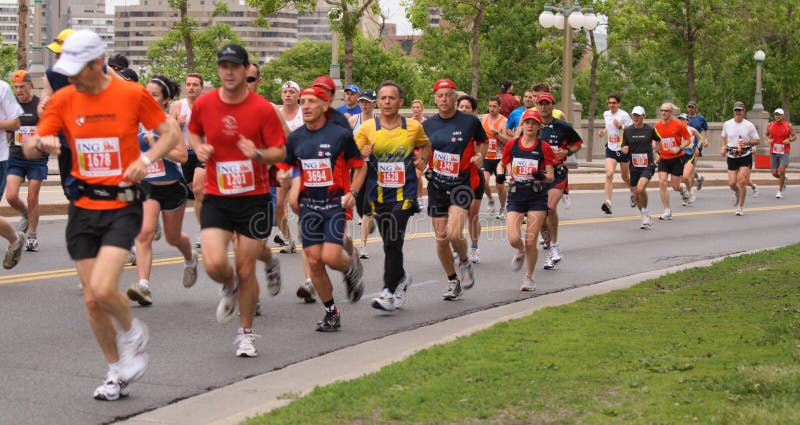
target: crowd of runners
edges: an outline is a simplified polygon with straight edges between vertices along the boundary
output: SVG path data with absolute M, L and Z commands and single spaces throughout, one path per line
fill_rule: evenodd
M 66 235 L 69 255 L 76 263 L 90 326 L 109 365 L 106 378 L 93 394 L 96 399 L 113 400 L 128 395 L 128 384 L 140 377 L 147 367 L 148 328 L 131 314 L 130 301 L 151 306 L 150 273 L 154 240 L 162 237 L 184 257 L 183 286 L 190 287 L 197 282 L 199 257 L 209 278 L 221 286 L 216 318 L 221 324 L 239 317 L 234 353 L 242 358 L 258 356 L 252 322 L 260 312 L 259 263 L 265 272 L 267 292 L 274 297 L 282 288 L 280 263 L 266 244 L 274 226 L 279 230 L 273 239 L 282 254 L 295 254 L 299 242 L 305 280 L 297 286 L 296 295 L 309 303 L 321 302 L 323 316 L 314 326 L 320 332 L 336 331 L 341 325 L 340 305 L 334 299 L 332 272 L 341 274 L 349 302 L 362 298 L 366 239 L 377 228 L 384 253 L 383 290 L 369 305 L 388 314 L 405 305 L 414 278 L 404 265 L 404 240 L 410 218 L 425 209 L 432 221 L 438 258 L 448 283 L 441 299 L 454 302 L 477 283 L 473 267 L 480 262 L 478 213 L 485 198 L 493 218 L 506 221 L 511 269 L 523 270 L 520 291 L 534 291 L 540 243 L 547 252 L 541 267 L 554 270 L 563 257 L 559 242 L 558 204 L 569 195 L 567 158 L 579 152 L 584 141 L 568 122 L 562 121 L 547 83 L 533 84 L 520 101 L 513 97 L 513 83 L 504 80 L 497 96 L 488 99 L 488 114 L 477 116 L 478 100 L 458 93 L 455 82 L 442 77 L 431 87 L 437 113 L 423 118 L 423 101 L 413 100 L 410 118 L 399 114 L 406 94 L 402 86 L 388 79 L 373 90 L 347 85 L 344 106 L 331 107 L 337 88 L 331 77 L 319 76 L 308 88 L 287 80 L 282 86 L 280 107 L 256 94 L 261 72 L 243 47 L 230 43 L 217 53 L 220 87 L 201 95 L 205 76 L 190 72 L 180 83 L 160 74 L 142 82 L 121 55 L 106 60 L 101 39 L 92 30 L 64 31 L 49 47 L 58 59 L 46 74 L 41 98 L 32 95 L 33 81 L 24 70 L 13 73 L 15 98 L 7 99 L 11 87 L 0 85 L 4 118 L 0 126 L 11 134 L 5 196 L 21 217 L 16 229 L 0 218 L 0 234 L 10 242 L 2 265 L 14 268 L 23 250 L 38 251 L 38 191 L 47 174 L 47 157 L 58 154 L 63 190 L 70 203 Z M 654 225 L 648 206 L 647 184 L 657 173 L 663 210 L 659 220 L 672 220 L 669 188 L 680 194 L 684 206 L 693 202 L 704 181 L 695 168 L 707 143 L 708 126 L 693 101 L 684 115 L 672 103 L 661 104 L 655 126 L 645 124 L 645 108 L 635 105 L 629 114 L 621 109 L 621 96 L 611 93 L 600 136 L 605 139 L 606 198 L 600 209 L 612 215 L 612 181 L 617 169 L 630 188 L 630 205 L 641 213 L 641 230 Z M 733 104 L 734 118 L 723 124 L 721 153 L 727 157 L 729 183 L 740 216 L 743 212 L 754 147 L 762 142 L 753 125 L 744 118 L 744 104 Z M 777 198 L 783 195 L 790 143 L 797 137 L 779 109 L 763 138 L 770 144 L 774 175 L 781 180 Z M 122 293 L 118 287 L 123 266 L 135 261 L 139 278 Z M 200 229 L 183 229 L 186 200 L 193 199 Z M 347 230 L 355 209 L 361 220 L 360 240 L 354 241 Z M 22 201 L 18 190 L 27 178 L 28 198 Z M 289 208 L 297 214 L 298 223 L 289 223 Z M 422 183 L 427 181 L 427 198 L 423 198 Z

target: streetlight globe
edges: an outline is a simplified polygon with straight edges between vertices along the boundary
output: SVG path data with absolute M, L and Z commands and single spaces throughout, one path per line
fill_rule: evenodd
M 552 28 L 555 24 L 555 16 L 550 10 L 545 10 L 540 14 L 539 18 L 539 22 L 542 27 L 547 28 Z
M 558 13 L 554 15 L 554 26 L 559 30 L 563 30 L 565 25 L 565 19 L 563 14 L 559 11 Z
M 759 50 L 756 51 L 754 55 L 754 60 L 758 61 L 759 62 L 763 62 L 765 59 L 766 55 L 764 51 L 759 49 Z
M 568 18 L 568 23 L 572 28 L 577 30 L 584 26 L 584 15 L 578 10 L 571 12 Z
M 584 19 L 583 26 L 586 30 L 593 31 L 598 25 L 598 19 L 597 17 L 594 13 L 584 14 Z

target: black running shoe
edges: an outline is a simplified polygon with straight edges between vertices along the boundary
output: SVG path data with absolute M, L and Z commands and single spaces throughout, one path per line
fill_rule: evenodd
M 317 323 L 316 331 L 321 332 L 334 332 L 340 328 L 340 314 L 337 307 L 332 311 L 326 311 L 325 315 L 321 321 Z

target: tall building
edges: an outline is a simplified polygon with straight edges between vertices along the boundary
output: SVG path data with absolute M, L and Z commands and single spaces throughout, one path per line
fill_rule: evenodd
M 262 64 L 276 57 L 303 38 L 314 40 L 330 40 L 330 33 L 327 16 L 329 6 L 322 0 L 318 4 L 318 12 L 302 16 L 295 10 L 290 8 L 283 10 L 268 18 L 270 28 L 264 28 L 256 25 L 257 12 L 236 0 L 223 0 L 228 4 L 229 14 L 213 17 L 214 5 L 213 0 L 200 0 L 189 3 L 188 14 L 202 26 L 214 23 L 226 23 L 247 43 L 248 49 Z M 179 18 L 178 11 L 170 8 L 166 0 L 140 0 L 140 4 L 117 6 L 115 10 L 114 52 L 125 54 L 133 65 L 147 65 L 147 49 L 151 44 L 165 36 Z

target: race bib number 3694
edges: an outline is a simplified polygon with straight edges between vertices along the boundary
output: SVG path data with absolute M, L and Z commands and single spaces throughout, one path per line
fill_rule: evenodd
M 107 138 L 75 139 L 76 148 L 79 168 L 81 176 L 92 177 L 117 176 L 122 173 L 119 139 L 115 137 Z
M 333 185 L 333 173 L 330 158 L 320 158 L 316 159 L 301 159 L 302 177 L 303 184 L 307 187 L 325 187 Z

